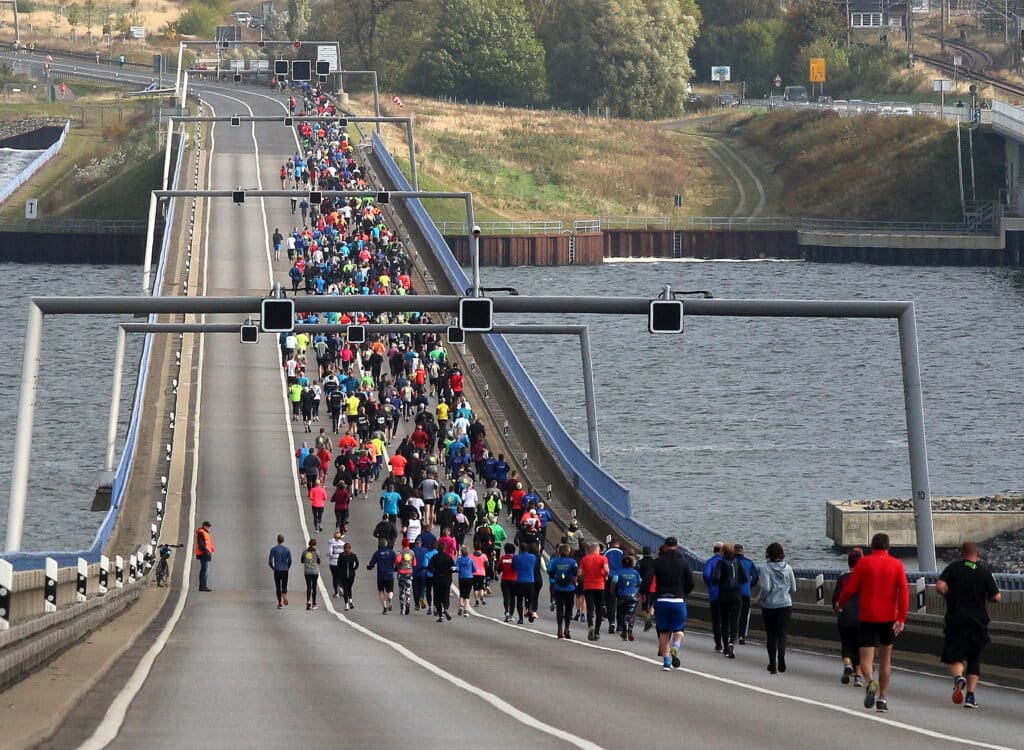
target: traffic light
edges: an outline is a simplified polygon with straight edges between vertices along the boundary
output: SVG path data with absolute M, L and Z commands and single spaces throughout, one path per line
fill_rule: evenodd
M 329 75 L 330 71 L 330 61 L 317 60 L 315 66 L 315 71 L 318 76 L 324 76 Z
M 376 202 L 381 205 L 390 203 L 390 192 L 381 191 L 376 193 Z
M 258 344 L 259 340 L 259 326 L 248 324 L 243 324 L 240 328 L 240 343 L 245 344 Z
M 236 190 L 232 192 L 232 200 L 234 204 L 241 204 L 245 202 L 245 190 Z
M 459 300 L 459 326 L 463 331 L 478 332 L 489 332 L 493 326 L 493 300 L 485 297 L 464 297 Z
M 465 332 L 457 326 L 448 326 L 446 336 L 450 344 L 461 344 L 465 342 Z
M 322 193 L 321 191 L 311 191 L 309 194 L 308 201 L 310 206 L 314 206 L 319 207 L 323 200 Z
M 308 60 L 293 60 L 291 64 L 291 79 L 298 82 L 307 82 L 311 80 L 311 62 Z
M 649 332 L 653 334 L 664 333 L 683 333 L 683 304 L 681 300 L 652 300 L 649 309 Z
M 362 344 L 365 340 L 365 327 L 360 325 L 348 325 L 346 332 L 346 338 L 349 344 Z
M 294 301 L 290 299 L 266 298 L 261 301 L 261 327 L 264 332 L 290 332 L 294 330 L 294 320 L 295 316 Z
M 274 71 L 275 75 L 280 76 L 287 76 L 289 72 L 289 64 L 287 60 L 279 59 L 274 61 Z

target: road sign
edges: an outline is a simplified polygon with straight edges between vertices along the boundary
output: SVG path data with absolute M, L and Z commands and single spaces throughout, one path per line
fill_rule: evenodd
M 946 93 L 952 91 L 952 81 L 948 79 L 933 79 L 933 91 Z
M 27 219 L 34 220 L 38 218 L 38 200 L 33 198 L 26 200 L 25 207 L 25 218 Z
M 811 58 L 809 61 L 809 82 L 814 83 L 822 83 L 826 82 L 826 60 L 823 58 Z
M 731 80 L 731 70 L 730 66 L 712 66 L 711 71 L 711 80 L 714 82 L 725 82 Z
M 145 39 L 146 33 L 144 27 L 138 26 L 130 26 L 130 35 L 132 39 Z
M 335 45 L 317 45 L 317 62 L 327 62 L 329 65 L 328 73 L 334 73 L 339 70 L 338 49 Z M 320 73 L 319 66 L 316 72 Z
M 953 58 L 953 65 L 957 67 L 962 66 L 963 62 L 963 58 L 959 55 L 955 55 Z
M 783 80 L 781 77 L 781 75 L 777 74 L 774 79 L 774 85 L 778 88 L 782 86 Z

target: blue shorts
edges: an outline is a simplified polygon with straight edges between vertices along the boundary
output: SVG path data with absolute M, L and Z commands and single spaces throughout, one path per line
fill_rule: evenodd
M 685 602 L 679 601 L 665 601 L 659 600 L 654 603 L 656 631 L 662 633 L 680 632 L 685 630 L 687 615 L 687 608 Z

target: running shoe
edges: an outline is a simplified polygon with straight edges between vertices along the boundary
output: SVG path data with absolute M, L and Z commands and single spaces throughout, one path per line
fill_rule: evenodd
M 512 616 L 507 614 L 506 613 L 504 620 L 504 622 L 509 623 L 512 621 Z
M 470 613 L 469 613 L 468 609 L 464 611 L 462 616 L 467 618 L 470 617 Z
M 624 642 L 627 638 L 627 634 L 625 631 L 621 631 L 620 633 L 620 637 Z
M 443 622 L 443 618 L 440 616 L 438 616 L 436 620 L 436 622 L 440 623 Z
M 458 609 L 458 616 L 460 616 L 461 617 L 464 613 L 464 608 L 460 605 Z
M 627 640 L 630 641 L 635 641 L 635 637 L 631 630 L 627 635 Z
M 557 637 L 557 639 L 563 639 L 564 637 L 563 631 L 562 630 L 558 630 Z
M 879 683 L 873 679 L 867 684 L 864 701 L 864 707 L 869 709 L 875 706 L 877 695 L 879 691 Z
M 675 646 L 670 647 L 671 666 L 677 669 L 681 667 L 681 662 L 679 656 L 679 649 Z
M 531 612 L 528 616 L 528 621 L 532 624 L 535 620 L 535 614 Z
M 555 602 L 552 601 L 550 604 L 550 611 L 553 612 L 555 611 L 556 607 Z
M 667 663 L 663 663 L 663 665 L 662 670 L 668 672 L 672 671 L 671 665 Z
M 888 712 L 887 700 L 877 700 L 875 707 L 876 708 L 876 712 L 880 713 L 884 713 Z
M 564 639 L 569 640 L 571 639 L 570 629 L 566 629 L 564 632 Z
M 844 665 L 843 672 L 841 678 L 841 683 L 845 685 L 850 683 L 853 672 L 853 668 L 849 665 Z
M 617 631 L 615 631 L 615 626 L 610 624 L 608 628 L 608 634 L 613 634 Z
M 410 613 L 410 608 L 408 604 L 406 604 L 404 610 L 404 615 L 408 616 Z
M 970 709 L 979 709 L 974 693 L 966 693 L 963 706 Z
M 954 679 L 954 684 L 952 696 L 952 702 L 958 705 L 964 702 L 964 692 L 967 685 L 966 679 L 962 676 L 959 676 Z
M 444 615 L 447 621 L 451 621 L 452 618 L 451 618 L 450 614 L 446 611 L 445 611 Z
M 734 647 L 731 643 L 727 649 L 727 658 L 732 659 L 736 659 L 735 654 Z M 782 669 L 781 664 L 779 669 Z
M 387 615 L 388 613 L 388 607 L 383 607 L 382 611 L 382 615 Z
M 387 608 L 390 612 L 393 608 L 393 605 L 391 601 L 389 601 L 387 605 Z
M 739 645 L 745 645 L 746 641 L 746 637 L 741 636 L 738 640 Z
M 288 606 L 288 599 L 287 595 L 283 595 L 282 598 L 282 603 L 286 606 Z
M 283 604 L 279 603 L 277 605 L 277 609 L 283 609 Z
M 594 628 L 590 627 L 592 628 L 588 628 L 588 634 L 587 636 L 588 640 L 593 641 L 595 640 L 595 633 Z
M 317 610 L 318 608 L 318 604 L 313 603 L 312 608 L 313 610 Z
M 854 684 L 853 682 L 854 687 L 863 687 L 863 681 L 860 675 L 858 674 L 854 676 Z
M 644 632 L 649 632 L 653 627 L 654 623 L 653 619 L 647 619 L 644 624 Z

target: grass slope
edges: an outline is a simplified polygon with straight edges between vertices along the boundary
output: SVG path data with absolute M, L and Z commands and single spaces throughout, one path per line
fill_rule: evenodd
M 152 190 L 159 188 L 163 167 L 163 153 L 154 153 L 147 159 L 128 168 L 114 179 L 107 182 L 61 210 L 60 216 L 66 218 L 123 219 L 127 218 L 144 219 L 148 216 L 150 196 Z

